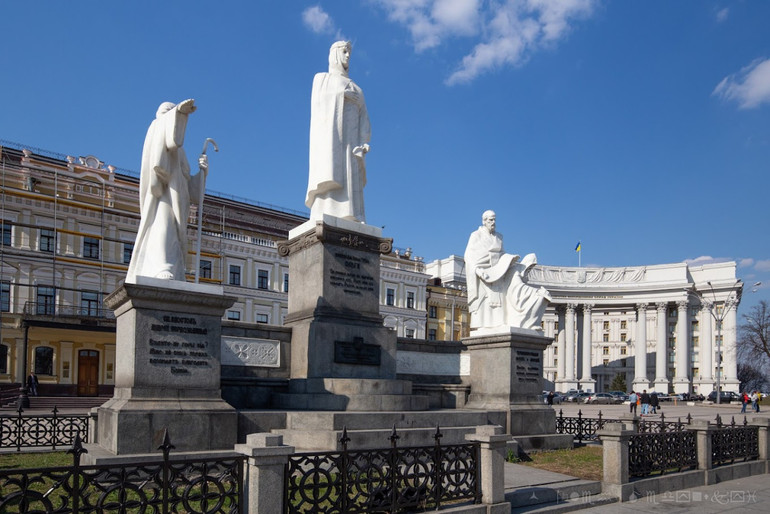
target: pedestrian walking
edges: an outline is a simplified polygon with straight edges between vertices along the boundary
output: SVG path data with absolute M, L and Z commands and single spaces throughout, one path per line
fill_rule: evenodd
M 649 414 L 650 395 L 647 392 L 645 388 L 640 396 L 641 408 L 641 412 L 642 416 Z
M 740 413 L 746 413 L 746 408 L 749 402 L 750 402 L 750 398 L 745 390 L 741 395 L 741 399 L 742 407 Z
M 28 394 L 36 396 L 38 395 L 38 386 L 39 384 L 37 376 L 32 371 L 27 379 L 27 386 Z
M 657 410 L 659 406 L 659 399 L 658 394 L 654 393 L 652 393 L 648 396 L 650 396 L 650 409 L 652 414 L 657 414 Z
M 630 392 L 629 399 L 630 413 L 633 413 L 635 416 L 637 412 L 637 409 L 638 395 L 633 391 Z

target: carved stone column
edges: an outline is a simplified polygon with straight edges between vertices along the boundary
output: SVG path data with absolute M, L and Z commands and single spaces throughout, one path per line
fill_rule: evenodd
M 577 388 L 577 382 L 575 378 L 575 352 L 576 348 L 575 335 L 575 314 L 576 304 L 571 303 L 566 305 L 565 324 L 565 356 L 564 354 L 565 364 L 564 377 L 565 383 L 564 385 L 566 389 Z
M 636 391 L 641 391 L 649 388 L 649 381 L 646 376 L 647 368 L 647 364 L 646 341 L 647 337 L 646 330 L 646 316 L 647 304 L 637 304 L 637 312 L 638 316 L 635 346 L 635 374 L 633 382 L 633 389 Z
M 689 366 L 688 321 L 688 300 L 677 301 L 678 313 L 676 335 L 675 360 L 675 370 L 674 389 L 677 394 L 690 393 Z
M 580 388 L 585 391 L 590 390 L 595 392 L 595 385 L 596 381 L 592 379 L 591 371 L 592 365 L 592 347 L 591 324 L 591 313 L 593 304 L 584 304 L 583 308 L 582 355 L 582 367 L 580 379 Z
M 669 381 L 667 377 L 667 325 L 666 321 L 667 303 L 665 302 L 656 303 L 657 321 L 656 348 L 656 364 L 654 388 L 656 392 L 668 393 L 669 385 Z
M 738 392 L 740 383 L 737 377 L 737 349 L 736 345 L 737 337 L 737 307 L 732 300 L 728 300 L 725 304 L 726 312 L 723 329 L 723 346 L 722 344 L 724 377 L 723 390 L 729 391 Z
M 566 360 L 565 349 L 565 306 L 561 305 L 556 308 L 558 318 L 558 330 L 554 335 L 557 341 L 557 368 L 556 389 L 561 392 L 567 391 L 562 385 L 565 379 L 565 364 Z
M 699 388 L 698 392 L 705 395 L 709 394 L 715 388 L 713 371 L 714 369 L 713 358 L 714 351 L 713 344 L 712 319 L 712 313 L 713 303 L 705 300 L 701 300 L 700 331 L 700 354 L 699 377 L 693 377 L 694 380 L 698 379 Z

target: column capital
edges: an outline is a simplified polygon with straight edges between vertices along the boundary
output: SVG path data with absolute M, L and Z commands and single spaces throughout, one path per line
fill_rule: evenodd
M 683 310 L 687 308 L 689 304 L 689 301 L 687 300 L 678 300 L 676 303 L 679 311 Z
M 642 311 L 646 311 L 648 307 L 648 304 L 646 303 L 637 303 L 636 305 L 636 309 L 641 312 Z
M 567 313 L 574 313 L 576 309 L 578 306 L 578 304 L 574 303 L 569 303 L 567 304 L 566 305 L 566 309 Z
M 656 305 L 656 310 L 659 312 L 665 312 L 668 306 L 668 302 L 658 302 L 654 305 Z
M 701 299 L 701 310 L 710 314 L 711 311 L 714 305 L 712 301 L 704 299 Z
M 584 312 L 586 312 L 590 313 L 593 308 L 596 305 L 593 303 L 585 303 L 584 305 L 583 303 L 583 308 Z

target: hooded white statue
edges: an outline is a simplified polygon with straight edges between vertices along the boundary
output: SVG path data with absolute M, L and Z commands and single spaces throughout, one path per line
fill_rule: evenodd
M 365 155 L 369 150 L 371 128 L 362 90 L 348 76 L 351 47 L 350 42 L 338 41 L 331 46 L 329 56 L 329 72 L 315 74 L 312 88 L 309 159 L 309 179 L 305 205 L 311 209 L 310 220 L 319 220 L 326 214 L 349 220 L 365 223 L 363 189 L 366 183 Z
M 185 258 L 187 254 L 187 221 L 189 214 L 190 198 L 198 198 L 207 170 L 206 156 L 202 155 L 199 163 L 201 172 L 191 177 L 189 165 L 183 147 L 186 127 L 189 114 L 195 111 L 194 99 L 188 99 L 176 105 L 166 101 L 158 107 L 155 120 L 150 125 L 144 143 L 141 166 L 139 199 L 141 219 L 127 275 L 126 282 L 135 284 L 137 275 L 161 279 L 185 281 Z
M 468 306 L 471 317 L 471 331 L 484 330 L 506 330 L 510 328 L 519 328 L 531 330 L 541 330 L 540 323 L 551 297 L 546 289 L 532 287 L 526 283 L 526 276 L 529 269 L 537 263 L 535 253 L 528 254 L 522 259 L 517 255 L 504 253 L 502 235 L 496 231 L 496 216 L 494 211 L 488 210 L 483 213 L 483 225 L 471 234 L 464 254 L 468 292 Z

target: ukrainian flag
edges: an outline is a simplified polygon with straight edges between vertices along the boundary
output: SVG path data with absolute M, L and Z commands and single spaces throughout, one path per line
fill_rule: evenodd
M 575 249 L 576 252 L 580 252 L 581 250 L 581 242 L 579 241 L 576 246 Z

